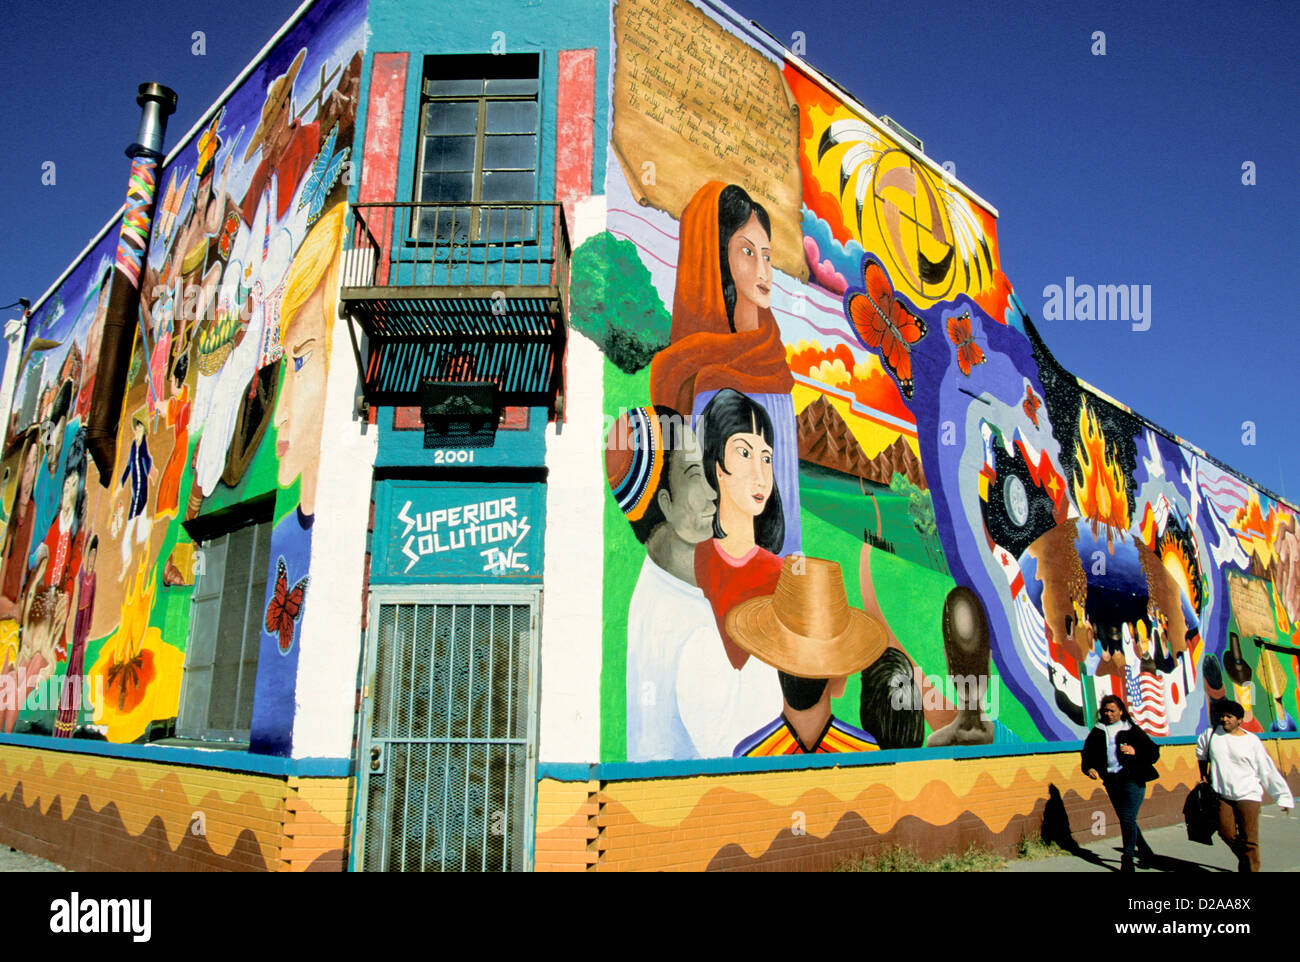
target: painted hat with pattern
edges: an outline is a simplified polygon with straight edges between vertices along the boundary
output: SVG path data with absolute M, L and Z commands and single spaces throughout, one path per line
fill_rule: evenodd
M 664 460 L 663 442 L 659 418 L 652 407 L 637 407 L 625 411 L 611 428 L 606 438 L 605 459 L 607 480 L 619 507 L 629 521 L 638 521 L 644 514 L 654 493 L 658 488 Z

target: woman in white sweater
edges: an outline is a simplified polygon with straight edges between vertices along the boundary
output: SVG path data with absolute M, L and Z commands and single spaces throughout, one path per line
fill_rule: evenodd
M 1220 723 L 1199 735 L 1196 749 L 1203 780 L 1208 780 L 1220 799 L 1220 835 L 1237 856 L 1241 872 L 1260 872 L 1258 823 L 1263 791 L 1267 790 L 1287 814 L 1295 806 L 1291 790 L 1257 736 L 1240 727 L 1245 711 L 1239 703 L 1227 699 L 1214 707 Z

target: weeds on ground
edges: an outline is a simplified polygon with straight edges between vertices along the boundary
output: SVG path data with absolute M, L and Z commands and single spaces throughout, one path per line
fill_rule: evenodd
M 1002 857 L 972 844 L 964 853 L 947 853 L 937 859 L 922 860 L 913 848 L 890 847 L 874 855 L 865 855 L 841 863 L 836 870 L 850 872 L 977 872 L 994 871 L 1002 867 L 1005 861 Z
M 1022 860 L 1033 861 L 1069 854 L 1055 842 L 1046 842 L 1039 836 L 1024 835 L 1017 846 L 1017 857 Z

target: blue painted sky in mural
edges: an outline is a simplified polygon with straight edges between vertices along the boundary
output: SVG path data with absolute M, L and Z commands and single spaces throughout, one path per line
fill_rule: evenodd
M 737 0 L 732 6 L 792 47 L 802 31 L 806 58 L 879 114 L 889 114 L 924 140 L 930 158 L 954 163 L 958 177 L 998 209 L 1002 265 L 1055 355 L 1068 369 L 1267 487 L 1300 501 L 1300 440 L 1292 388 L 1297 362 L 1287 292 L 1300 259 L 1300 183 L 1293 174 L 1300 149 L 1300 74 L 1294 68 L 1300 8 L 1286 1 L 1184 8 L 1111 2 L 1076 4 L 1047 13 L 1031 2 L 974 5 L 953 0 L 916 4 L 863 4 L 858 0 Z M 151 79 L 168 84 L 181 94 L 167 143 L 174 144 L 298 5 L 292 0 L 179 1 L 150 15 L 147 7 L 14 0 L 0 36 L 6 98 L 2 115 L 11 145 L 0 157 L 0 182 L 17 228 L 0 239 L 0 303 L 39 296 L 115 210 L 124 194 L 128 165 L 121 152 L 136 134 L 135 84 Z M 1045 287 L 1066 283 L 1150 285 L 1150 329 L 1136 332 L 1131 321 L 1044 321 Z M 46 161 L 56 163 L 55 186 L 40 183 Z M 1095 31 L 1105 32 L 1106 56 L 1093 55 Z M 1256 444 L 1243 445 L 1243 422 L 1254 422 Z M 1245 163 L 1254 164 L 1255 185 L 1242 184 Z M 196 31 L 203 31 L 204 56 L 194 54 Z

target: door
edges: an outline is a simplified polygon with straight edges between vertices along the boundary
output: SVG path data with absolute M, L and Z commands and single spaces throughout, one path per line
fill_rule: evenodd
M 514 871 L 530 867 L 535 764 L 539 593 L 538 589 L 456 585 L 424 588 L 374 588 L 371 595 L 360 745 L 358 807 L 352 866 L 367 871 Z

